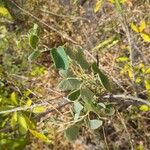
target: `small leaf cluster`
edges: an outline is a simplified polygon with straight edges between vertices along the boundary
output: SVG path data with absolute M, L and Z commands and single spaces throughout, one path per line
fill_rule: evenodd
M 131 23 L 131 26 L 132 30 L 136 32 L 137 33 L 139 33 L 142 38 L 145 42 L 150 42 L 150 35 L 147 33 L 143 31 L 145 30 L 147 25 L 145 21 L 141 21 L 141 22 L 139 27 L 133 23 Z
M 65 136 L 70 140 L 75 140 L 79 131 L 79 127 L 83 125 L 89 127 L 94 130 L 99 128 L 103 124 L 103 120 L 102 118 L 106 116 L 109 111 L 112 110 L 112 106 L 98 102 L 98 98 L 97 93 L 107 92 L 111 91 L 111 85 L 109 79 L 105 73 L 99 69 L 99 68 L 95 62 L 87 62 L 87 61 L 83 52 L 81 49 L 77 50 L 76 49 L 71 51 L 66 49 L 62 46 L 59 46 L 61 47 L 51 49 L 50 51 L 52 59 L 56 68 L 57 69 L 58 69 L 60 74 L 62 78 L 58 85 L 58 89 L 63 92 L 67 92 L 68 93 L 67 98 L 73 105 L 72 109 L 72 113 L 74 116 L 74 118 L 69 126 L 67 126 L 65 132 Z

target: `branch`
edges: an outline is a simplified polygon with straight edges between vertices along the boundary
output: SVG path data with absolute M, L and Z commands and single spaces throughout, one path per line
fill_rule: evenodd
M 64 98 L 62 99 L 69 100 L 67 98 L 60 96 L 49 100 L 47 100 L 47 101 L 36 104 L 34 104 L 30 106 L 21 107 L 17 107 L 12 109 L 1 111 L 0 110 L 0 114 L 4 114 L 9 113 L 20 111 L 25 111 L 29 109 L 30 110 L 31 110 L 37 107 L 42 106 L 53 105 L 48 102 L 51 101 L 55 100 L 59 98 Z
M 84 20 L 90 22 L 88 21 L 91 21 L 86 18 L 82 17 L 70 16 L 61 14 L 57 14 L 53 12 L 46 10 L 44 10 L 40 9 L 40 11 L 54 16 L 64 18 L 68 18 L 72 20 Z
M 25 111 L 29 109 L 31 110 L 31 109 L 41 106 L 45 106 L 49 104 L 48 102 L 44 102 L 40 104 L 35 104 L 30 106 L 22 107 L 18 107 L 8 110 L 0 111 L 0 114 L 4 114 L 9 113 L 20 111 Z
M 102 98 L 108 98 L 108 99 L 112 98 L 119 99 L 119 97 L 122 101 L 122 99 L 127 100 L 128 99 L 142 103 L 150 106 L 150 102 L 140 98 L 131 96 L 129 95 L 124 95 L 120 94 L 122 95 L 107 95 Z

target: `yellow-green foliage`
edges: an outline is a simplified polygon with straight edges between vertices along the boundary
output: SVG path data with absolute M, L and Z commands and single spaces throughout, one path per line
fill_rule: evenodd
M 140 34 L 140 35 L 145 42 L 150 42 L 150 35 L 149 34 L 144 32 L 145 29 L 147 25 L 145 21 L 141 21 L 141 22 L 139 27 L 133 23 L 131 23 L 131 26 L 132 30 Z
M 0 6 L 0 16 L 5 17 L 9 19 L 11 19 L 12 18 L 8 10 L 6 10 L 8 9 L 3 6 Z

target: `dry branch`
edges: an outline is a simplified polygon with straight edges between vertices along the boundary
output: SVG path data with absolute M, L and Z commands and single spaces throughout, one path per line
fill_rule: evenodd
M 106 98 L 111 99 L 111 98 L 123 100 L 131 100 L 145 104 L 150 106 L 150 102 L 140 98 L 131 96 L 129 95 L 125 95 L 122 94 L 118 95 L 107 95 L 102 98 Z

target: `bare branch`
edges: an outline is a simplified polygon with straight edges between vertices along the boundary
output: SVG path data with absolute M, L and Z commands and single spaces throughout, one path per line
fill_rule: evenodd
M 0 114 L 4 114 L 9 113 L 20 111 L 25 111 L 29 109 L 31 110 L 31 109 L 41 106 L 45 106 L 49 104 L 48 102 L 44 102 L 40 104 L 35 104 L 30 106 L 22 107 L 18 107 L 8 110 L 0 111 Z
M 39 9 L 41 10 L 39 11 L 41 11 L 48 14 L 58 17 L 64 18 L 68 18 L 74 21 L 75 20 L 84 20 L 90 22 L 90 20 L 84 17 L 68 16 L 70 15 L 57 14 L 53 12 L 46 10 Z
M 31 105 L 32 106 L 18 107 L 8 110 L 0 111 L 0 114 L 4 114 L 9 113 L 21 111 L 31 110 L 37 107 L 42 106 L 52 105 L 52 104 L 48 102 L 54 100 L 55 100 L 59 98 L 62 98 L 68 101 L 70 100 L 65 97 L 61 97 L 63 96 L 55 98 L 45 101 L 44 101 L 40 103 Z
M 131 100 L 139 102 L 150 106 L 150 102 L 140 98 L 131 96 L 130 95 L 126 95 L 120 94 L 122 95 L 107 95 L 102 98 L 108 98 L 108 99 L 112 98 L 124 100 Z

